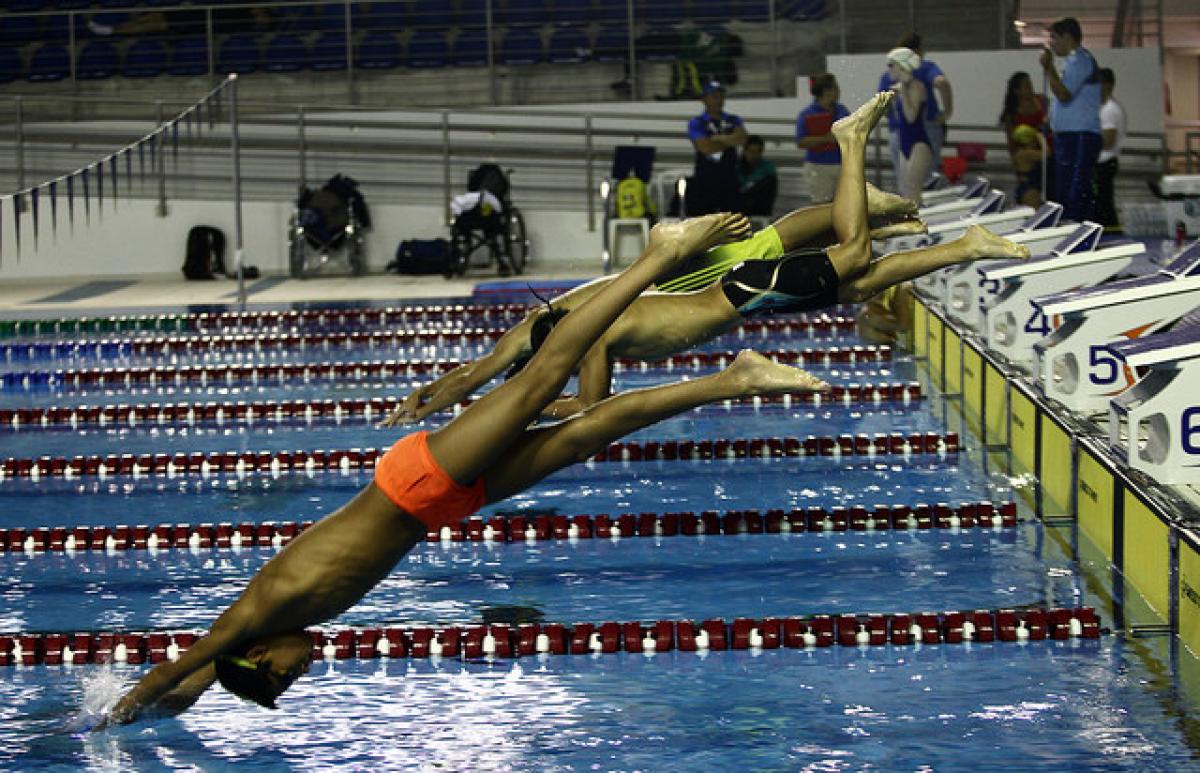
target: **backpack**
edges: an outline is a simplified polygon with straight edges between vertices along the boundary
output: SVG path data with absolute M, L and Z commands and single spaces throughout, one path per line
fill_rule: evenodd
M 387 266 L 387 270 L 402 274 L 420 275 L 444 273 L 450 265 L 451 257 L 450 241 L 442 238 L 428 240 L 412 239 L 402 241 L 398 246 L 394 260 Z
M 187 279 L 196 280 L 212 280 L 217 275 L 224 275 L 226 271 L 224 263 L 225 236 L 220 229 L 210 226 L 195 226 L 188 232 L 185 259 L 182 271 Z
M 645 182 L 635 175 L 631 174 L 619 182 L 616 187 L 616 217 L 623 219 L 635 219 L 644 218 L 654 213 L 654 207 L 649 198 Z

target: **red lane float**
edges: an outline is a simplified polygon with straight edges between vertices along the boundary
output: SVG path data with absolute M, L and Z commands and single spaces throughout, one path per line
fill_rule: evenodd
M 540 655 L 639 653 L 647 655 L 674 650 L 689 652 L 743 650 L 930 645 L 1100 638 L 1100 621 L 1093 607 L 1076 608 L 973 610 L 900 614 L 853 614 L 723 619 L 582 623 L 474 624 L 438 627 L 370 627 L 328 631 L 310 630 L 314 660 L 397 658 L 505 659 Z M 175 660 L 198 640 L 200 632 L 52 633 L 23 633 L 0 635 L 0 665 L 137 664 Z
M 39 478 L 44 476 L 67 477 L 121 475 L 248 474 L 254 472 L 281 474 L 291 471 L 329 470 L 347 472 L 359 469 L 373 469 L 377 459 L 384 451 L 372 447 L 333 450 L 188 452 L 141 454 L 117 454 L 65 457 L 7 458 L 0 462 L 0 481 L 8 477 Z M 594 455 L 591 462 L 623 462 L 669 460 L 705 460 L 756 457 L 769 458 L 811 456 L 867 456 L 927 454 L 954 454 L 960 450 L 958 433 L 908 433 L 843 435 L 835 437 L 769 438 L 671 441 L 617 442 Z
M 310 400 L 282 400 L 219 402 L 125 404 L 65 406 L 53 406 L 41 408 L 0 408 L 0 429 L 30 431 L 44 428 L 138 426 L 193 426 L 206 423 L 302 422 L 306 423 L 360 419 L 368 421 L 379 419 L 391 413 L 401 402 L 401 398 L 390 397 Z M 885 382 L 835 386 L 829 394 L 818 397 L 811 392 L 734 400 L 731 404 L 750 406 L 806 404 L 824 404 L 843 405 L 900 401 L 910 403 L 923 398 L 919 382 Z
M 870 509 L 860 505 L 785 509 L 716 511 L 621 514 L 614 519 L 607 514 L 564 514 L 498 515 L 471 518 L 426 535 L 427 541 L 472 542 L 489 541 L 500 542 L 688 536 L 924 529 L 1014 528 L 1018 522 L 1015 502 L 965 502 L 953 507 L 947 503 L 907 505 L 879 504 Z M 14 527 L 0 530 L 0 552 L 19 552 L 150 549 L 154 550 L 284 546 L 314 522 L 267 522 L 259 523 L 222 523 L 96 526 Z
M 120 351 L 122 357 L 181 357 L 217 354 L 243 354 L 251 352 L 318 351 L 365 349 L 394 349 L 400 347 L 435 346 L 441 347 L 492 344 L 504 334 L 505 330 L 463 327 L 443 330 L 406 330 L 314 332 L 276 332 L 267 336 L 257 333 L 182 336 L 155 335 L 137 338 L 113 338 L 57 343 L 79 346 L 85 355 L 92 349 L 98 357 L 107 350 Z M 804 335 L 811 337 L 839 336 L 854 331 L 854 318 L 837 317 L 799 321 L 784 319 L 750 320 L 726 334 L 741 339 Z M 25 359 L 32 344 L 13 343 L 0 345 L 0 360 Z
M 168 386 L 197 386 L 271 383 L 280 385 L 297 382 L 436 377 L 461 364 L 462 360 L 440 359 L 436 361 L 399 359 L 358 362 L 325 362 L 302 364 L 223 364 L 114 368 L 91 368 L 56 370 L 51 375 L 56 386 L 117 388 Z M 891 361 L 893 353 L 890 346 L 826 347 L 802 350 L 771 350 L 762 353 L 780 362 L 801 367 L 867 364 Z M 618 370 L 663 369 L 685 369 L 698 370 L 724 366 L 734 358 L 735 351 L 682 354 L 651 362 L 622 358 L 615 361 Z M 34 381 L 27 372 L 15 374 L 27 390 Z

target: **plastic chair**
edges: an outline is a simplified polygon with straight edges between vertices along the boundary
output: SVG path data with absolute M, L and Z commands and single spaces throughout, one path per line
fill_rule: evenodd
M 44 44 L 33 53 L 26 79 L 33 82 L 50 82 L 62 80 L 70 74 L 70 58 L 65 46 L 54 44 Z
M 558 23 L 586 24 L 596 19 L 591 0 L 553 0 L 553 5 L 551 18 Z
M 280 34 L 275 36 L 268 42 L 263 60 L 265 70 L 271 72 L 293 72 L 301 70 L 306 66 L 308 59 L 308 53 L 303 41 L 299 36 L 290 34 Z
M 103 79 L 117 74 L 119 70 L 119 58 L 116 48 L 106 40 L 93 40 L 84 45 L 80 52 L 76 65 L 76 78 L 82 80 Z
M 359 45 L 357 50 L 356 67 L 363 69 L 392 69 L 398 67 L 402 60 L 402 54 L 400 46 L 394 34 L 390 32 L 375 31 L 368 34 Z
M 40 19 L 36 17 L 21 17 L 2 15 L 0 19 L 0 44 L 22 45 L 40 38 L 41 28 Z
M 446 35 L 443 30 L 423 30 L 418 32 L 409 40 L 407 63 L 408 67 L 416 69 L 427 69 L 445 67 L 449 61 L 449 52 Z
M 185 38 L 176 42 L 172 51 L 166 71 L 169 75 L 182 76 L 193 76 L 206 74 L 209 68 L 207 41 L 203 38 Z
M 457 66 L 483 66 L 487 64 L 488 56 L 488 41 L 486 28 L 463 28 L 455 40 L 453 50 L 453 63 Z
M 366 20 L 367 29 L 394 31 L 405 29 L 411 26 L 411 15 L 408 2 L 386 2 L 368 6 L 368 14 Z
M 553 63 L 576 63 L 586 61 L 591 57 L 590 44 L 585 31 L 581 27 L 560 27 L 554 31 L 549 42 L 548 51 L 548 60 Z
M 443 0 L 414 0 L 411 7 L 413 11 L 409 21 L 413 26 L 422 27 L 447 28 L 454 25 L 457 20 L 456 15 L 451 8 L 451 4 Z
M 687 17 L 687 11 L 684 3 L 674 0 L 639 0 L 635 4 L 635 18 L 655 25 L 673 25 L 683 22 Z
M 534 25 L 542 23 L 546 18 L 547 12 L 545 0 L 508 0 L 506 4 L 502 7 L 497 15 L 500 23 L 506 25 Z
M 155 77 L 162 74 L 166 70 L 168 53 L 165 45 L 162 41 L 149 39 L 135 40 L 126 52 L 123 67 L 122 74 L 132 78 Z
M 236 72 L 242 74 L 254 72 L 260 68 L 261 58 L 258 40 L 252 35 L 234 35 L 222 42 L 219 49 L 216 70 L 224 75 Z
M 509 30 L 501 45 L 499 63 L 506 66 L 536 64 L 544 61 L 544 54 L 541 38 L 535 30 L 522 28 Z
M 629 39 L 628 31 L 624 26 L 616 25 L 609 25 L 601 28 L 596 37 L 593 49 L 593 58 L 597 61 L 604 62 L 623 61 L 628 57 Z
M 344 31 L 328 31 L 321 34 L 313 44 L 309 59 L 309 67 L 315 71 L 340 71 L 346 69 L 347 52 L 346 47 L 346 37 Z
M 13 82 L 21 76 L 23 71 L 23 65 L 18 51 L 14 48 L 5 47 L 0 49 L 0 84 Z

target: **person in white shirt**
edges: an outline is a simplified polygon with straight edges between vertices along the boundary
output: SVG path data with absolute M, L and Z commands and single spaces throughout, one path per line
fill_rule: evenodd
M 1118 168 L 1118 159 L 1126 134 L 1126 117 L 1124 109 L 1112 96 L 1115 85 L 1115 74 L 1110 68 L 1101 68 L 1100 73 L 1102 103 L 1100 113 L 1102 140 L 1102 149 L 1096 165 L 1094 178 L 1096 191 L 1095 220 L 1109 230 L 1119 230 L 1119 225 L 1114 202 L 1114 183 Z

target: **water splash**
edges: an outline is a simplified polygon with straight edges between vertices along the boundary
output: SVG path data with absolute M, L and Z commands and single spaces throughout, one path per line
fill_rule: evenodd
M 86 735 L 105 718 L 123 694 L 127 686 L 125 678 L 108 667 L 93 670 L 80 677 L 80 690 L 82 698 L 78 713 L 69 721 L 68 726 L 73 734 Z

